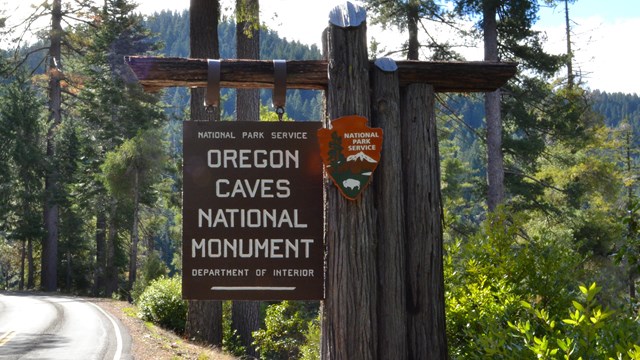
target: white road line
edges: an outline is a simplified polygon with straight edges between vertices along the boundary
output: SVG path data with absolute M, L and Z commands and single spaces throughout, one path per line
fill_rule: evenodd
M 121 332 L 119 327 L 116 322 L 110 314 L 105 311 L 100 307 L 92 302 L 87 302 L 96 308 L 104 315 L 108 318 L 114 327 L 114 331 L 116 335 L 116 351 L 113 360 L 120 360 L 122 355 L 123 348 L 123 344 Z
M 215 286 L 210 289 L 216 291 L 251 291 L 255 290 L 270 291 L 294 291 L 297 287 L 271 287 L 249 286 Z

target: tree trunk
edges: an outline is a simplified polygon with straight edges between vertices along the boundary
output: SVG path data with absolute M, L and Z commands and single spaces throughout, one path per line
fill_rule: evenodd
M 322 342 L 322 359 L 377 359 L 377 309 L 376 228 L 373 204 L 373 191 L 367 188 L 356 201 L 346 200 L 331 182 L 325 182 L 327 197 L 326 231 L 327 257 L 326 299 L 323 307 Z M 351 8 L 337 7 L 332 13 L 329 27 L 326 33 L 326 45 L 328 60 L 328 88 L 326 92 L 329 119 L 355 114 L 369 118 L 370 108 L 369 64 L 367 50 L 365 14 L 363 9 L 348 3 Z M 330 128 L 331 124 L 327 122 L 326 127 Z
M 572 62 L 573 62 L 573 55 L 571 39 L 571 29 L 569 13 L 568 4 L 568 0 L 564 0 L 565 6 L 565 15 L 566 35 L 567 57 L 567 85 L 570 90 L 574 87 L 574 78 Z
M 219 58 L 218 33 L 217 29 L 219 16 L 219 1 L 201 0 L 190 0 L 190 56 L 197 58 L 210 58 L 215 59 Z M 189 300 L 188 305 L 188 313 L 186 327 L 186 333 L 188 338 L 197 338 L 215 346 L 222 346 L 222 303 L 218 301 L 203 301 Z M 220 111 L 208 113 L 204 106 L 205 89 L 191 89 L 191 101 L 190 105 L 191 115 L 191 120 L 215 120 L 220 118 Z
M 105 257 L 106 253 L 106 225 L 107 227 L 106 215 L 103 209 L 99 209 L 96 215 L 96 233 L 95 237 L 96 245 L 96 275 L 94 296 L 100 296 L 105 290 L 105 269 L 106 261 Z
M 407 5 L 407 26 L 409 34 L 408 45 L 407 60 L 419 60 L 419 45 L 418 34 L 419 10 L 419 2 L 415 1 L 409 1 Z
M 61 121 L 61 88 L 60 84 L 61 48 L 62 31 L 61 24 L 61 0 L 54 0 L 52 7 L 52 22 L 50 35 L 49 66 L 49 128 L 47 133 L 46 156 L 49 162 L 45 179 L 45 189 L 44 222 L 46 234 L 42 249 L 41 272 L 41 285 L 44 291 L 57 291 L 57 276 L 58 226 L 59 208 L 55 198 L 58 185 L 58 169 L 52 165 L 55 161 L 55 132 Z
M 190 58 L 219 59 L 218 21 L 220 13 L 219 6 L 219 1 L 199 0 L 190 0 Z M 205 93 L 205 89 L 201 88 L 192 88 L 191 93 L 190 108 L 192 120 L 220 120 L 220 114 L 219 110 L 214 112 L 207 112 L 204 106 Z
M 487 133 L 487 167 L 488 197 L 487 199 L 489 211 L 494 211 L 498 205 L 502 204 L 504 197 L 504 170 L 502 146 L 502 124 L 500 103 L 501 99 L 500 88 L 495 91 L 485 94 L 485 110 Z M 497 32 L 496 13 L 496 6 L 493 2 L 484 0 L 483 5 L 484 54 L 486 61 L 498 62 Z
M 252 332 L 259 330 L 260 318 L 260 301 L 233 301 L 232 306 L 232 329 L 236 330 L 241 344 L 246 348 L 246 354 L 257 358 L 259 355 L 254 346 Z
M 27 279 L 27 286 L 26 284 L 27 289 L 33 289 L 35 286 L 35 269 L 33 255 L 33 242 L 30 238 L 27 241 L 27 268 L 28 272 Z
M 631 138 L 633 129 L 628 128 L 625 135 L 626 165 L 626 177 L 633 177 L 632 168 L 633 159 L 632 154 L 632 143 Z M 636 299 L 635 278 L 635 272 L 636 264 L 627 256 L 628 275 L 629 297 L 634 300 Z M 637 236 L 638 226 L 636 219 L 630 218 L 627 224 L 627 242 L 630 246 L 633 242 L 633 238 Z M 634 191 L 633 186 L 629 185 L 627 187 L 627 212 L 630 216 L 634 216 L 633 210 L 634 202 Z
M 407 295 L 409 359 L 447 359 L 443 262 L 442 207 L 440 188 L 440 170 L 433 87 L 425 84 L 414 84 L 405 88 L 401 97 L 402 139 L 402 161 L 404 183 L 406 227 Z
M 236 46 L 238 59 L 260 59 L 259 6 L 259 0 L 236 0 Z M 259 314 L 260 310 L 260 301 L 234 301 L 232 307 L 232 329 L 236 330 L 241 343 L 246 349 L 246 355 L 259 357 L 253 345 L 253 337 L 252 332 L 259 330 L 260 322 Z M 241 121 L 260 121 L 260 93 L 258 89 L 238 89 L 236 101 L 236 120 Z
M 71 254 L 69 250 L 67 250 L 66 257 L 66 275 L 65 279 L 66 287 L 66 292 L 69 293 L 71 292 L 72 280 L 72 263 L 71 265 L 72 258 Z
M 138 231 L 138 223 L 139 201 L 139 171 L 136 167 L 134 170 L 134 185 L 133 189 L 134 193 L 133 206 L 134 206 L 133 215 L 133 221 L 131 235 L 131 244 L 129 270 L 128 286 L 128 290 L 131 291 L 132 290 L 137 277 L 137 260 L 139 236 Z
M 106 274 L 105 278 L 106 282 L 105 287 L 105 297 L 111 297 L 113 293 L 118 290 L 118 270 L 116 266 L 116 260 L 115 262 L 117 232 L 115 215 L 117 210 L 117 204 L 115 200 L 111 198 L 110 215 L 109 213 L 108 235 L 106 253 Z
M 215 346 L 222 346 L 222 301 L 200 300 L 188 300 L 188 311 L 185 331 L 188 336 L 188 338 L 206 342 Z M 220 324 L 217 323 L 219 320 Z
M 378 244 L 377 249 L 378 277 L 377 323 L 378 329 L 378 355 L 380 359 L 408 359 L 407 336 L 405 257 L 404 230 L 404 207 L 402 175 L 402 166 L 399 80 L 397 71 L 385 72 L 374 66 L 372 77 L 372 125 L 382 128 L 384 134 L 381 160 L 374 176 L 375 204 L 378 210 L 377 219 Z
M 22 241 L 21 251 L 20 266 L 20 272 L 19 279 L 18 288 L 19 292 L 24 290 L 24 286 L 26 255 L 26 241 Z

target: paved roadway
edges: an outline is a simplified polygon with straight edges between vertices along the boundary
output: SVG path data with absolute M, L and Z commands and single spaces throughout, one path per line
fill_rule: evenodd
M 107 313 L 93 303 L 78 298 L 24 293 L 0 292 L 0 359 L 7 359 L 86 360 L 97 359 L 120 360 L 131 359 L 131 340 L 126 330 L 115 317 Z

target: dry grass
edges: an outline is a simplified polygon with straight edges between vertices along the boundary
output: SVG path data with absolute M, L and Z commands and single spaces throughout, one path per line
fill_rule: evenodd
M 126 302 L 107 299 L 91 299 L 91 301 L 103 308 L 103 309 L 119 319 L 122 324 L 127 328 L 132 338 L 132 354 L 135 359 L 142 360 L 170 360 L 183 359 L 206 360 L 236 360 L 237 358 L 224 353 L 218 349 L 208 347 L 193 343 L 181 337 L 170 331 L 163 329 L 148 322 L 143 321 L 137 317 L 137 310 L 135 306 Z

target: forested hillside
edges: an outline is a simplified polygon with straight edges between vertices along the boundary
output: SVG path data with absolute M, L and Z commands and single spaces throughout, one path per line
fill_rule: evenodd
M 169 57 L 188 57 L 189 35 L 189 15 L 187 11 L 181 13 L 164 11 L 150 16 L 144 24 L 156 35 L 158 40 L 165 45 L 160 54 Z M 261 28 L 260 33 L 260 59 L 268 59 L 308 60 L 321 58 L 321 53 L 315 45 L 310 47 L 296 42 L 292 42 L 281 38 L 272 30 Z M 302 90 L 288 90 L 287 95 L 287 114 L 290 119 L 303 120 L 319 120 L 322 112 L 322 96 L 318 91 Z M 226 59 L 236 58 L 235 53 L 235 25 L 234 21 L 226 20 L 218 26 L 221 58 Z M 167 89 L 164 99 L 171 108 L 178 111 L 172 114 L 180 118 L 188 104 L 187 89 Z M 234 90 L 225 89 L 222 93 L 223 101 L 223 117 L 234 117 L 235 101 Z M 271 106 L 271 90 L 261 90 L 262 105 Z
M 640 271 L 640 96 L 585 89 L 571 69 L 571 57 L 546 54 L 541 47 L 543 36 L 532 29 L 540 2 L 529 0 L 499 0 L 494 10 L 495 44 L 501 60 L 518 62 L 518 71 L 497 96 L 500 135 L 490 134 L 488 122 L 496 126 L 485 94 L 436 93 L 437 140 L 431 149 L 439 152 L 440 168 L 431 168 L 440 178 L 442 201 L 444 297 L 435 301 L 446 310 L 446 345 L 451 359 L 640 359 L 640 303 L 637 292 Z M 131 300 L 141 307 L 140 316 L 184 334 L 187 304 L 181 300 L 182 182 L 182 121 L 189 118 L 189 90 L 176 87 L 152 94 L 144 91 L 122 59 L 126 55 L 185 57 L 189 52 L 189 13 L 167 12 L 142 17 L 131 0 L 108 1 L 102 7 L 66 8 L 64 12 L 49 5 L 39 8 L 54 31 L 39 31 L 30 42 L 4 26 L 7 14 L 0 7 L 0 35 L 11 41 L 0 54 L 0 289 L 35 290 Z M 318 302 L 264 302 L 254 345 L 266 359 L 319 359 L 322 320 Z M 370 20 L 414 30 L 422 22 L 477 23 L 472 31 L 460 31 L 460 38 L 483 42 L 481 34 L 492 23 L 480 21 L 483 6 L 495 3 L 476 0 L 445 1 L 450 7 L 431 2 L 368 0 Z M 321 59 L 320 49 L 281 38 L 274 31 L 260 28 L 261 59 Z M 398 41 L 396 54 L 414 60 L 462 60 L 448 44 L 440 44 L 435 37 L 417 40 L 407 30 Z M 287 95 L 287 118 L 295 120 L 317 120 L 324 117 L 322 92 L 290 90 Z M 235 58 L 235 25 L 232 19 L 222 19 L 219 25 L 220 57 Z M 224 302 L 224 341 L 217 344 L 238 355 L 247 353 L 232 330 L 230 302 Z M 499 172 L 503 175 L 501 201 L 489 206 L 489 177 Z M 235 97 L 232 90 L 223 90 L 223 120 L 234 119 Z M 271 116 L 271 90 L 261 91 L 262 116 Z M 489 143 L 497 141 L 501 168 L 492 170 Z M 386 204 L 375 203 L 369 222 L 377 225 Z M 377 191 L 376 182 L 364 191 Z

